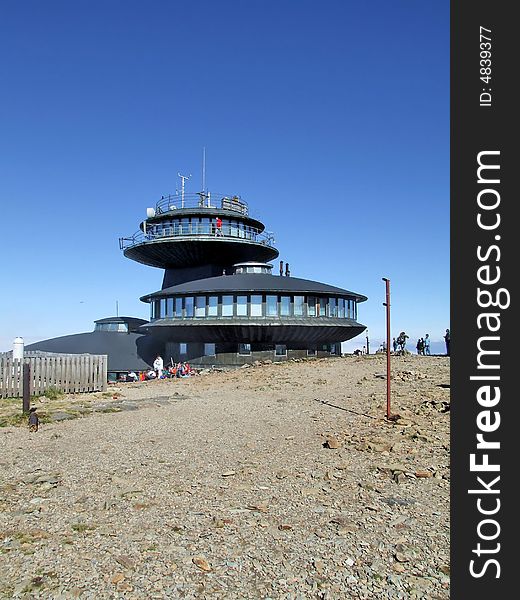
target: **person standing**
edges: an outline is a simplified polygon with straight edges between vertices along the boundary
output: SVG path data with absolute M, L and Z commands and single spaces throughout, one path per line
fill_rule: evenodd
M 397 349 L 397 342 L 395 336 L 393 339 L 393 352 L 396 353 Z
M 446 346 L 446 355 L 449 356 L 450 356 L 450 330 L 448 329 L 446 329 L 446 334 L 445 332 L 444 338 Z
M 222 220 L 220 217 L 216 217 L 216 234 L 217 236 L 221 236 L 222 234 Z
M 426 334 L 424 340 L 424 351 L 425 355 L 430 355 L 430 339 L 429 334 Z
M 158 354 L 153 364 L 153 367 L 156 374 L 156 377 L 159 378 L 162 376 L 163 372 L 164 365 L 162 357 Z

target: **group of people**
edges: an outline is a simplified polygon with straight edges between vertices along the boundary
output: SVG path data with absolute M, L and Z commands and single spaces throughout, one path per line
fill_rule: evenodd
M 393 337 L 393 350 L 395 354 L 404 354 L 405 352 L 406 342 L 409 337 L 403 330 L 397 338 Z M 417 354 L 422 355 L 431 355 L 430 344 L 431 340 L 429 334 L 425 334 L 425 336 L 418 339 L 416 346 Z M 446 329 L 444 337 L 446 348 L 446 355 L 450 357 L 450 330 Z
M 172 363 L 170 366 L 166 367 L 162 358 L 159 354 L 154 361 L 153 367 L 147 371 L 138 374 L 134 371 L 130 371 L 126 376 L 126 382 L 139 381 L 143 381 L 176 377 L 188 377 L 194 374 L 194 370 L 188 362 L 184 362 Z
M 416 346 L 417 354 L 422 355 L 429 355 L 431 354 L 430 349 L 430 341 L 429 334 L 426 334 L 424 338 L 418 338 Z

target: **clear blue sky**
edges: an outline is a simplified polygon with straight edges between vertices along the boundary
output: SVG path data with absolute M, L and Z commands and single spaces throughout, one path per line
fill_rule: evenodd
M 0 41 L 2 91 L 0 95 L 0 194 L 3 242 L 0 305 L 0 351 L 11 350 L 14 337 L 22 335 L 26 344 L 51 337 L 93 330 L 93 320 L 118 314 L 149 318 L 149 309 L 138 297 L 161 288 L 162 271 L 123 258 L 117 238 L 135 233 L 147 207 L 179 186 L 178 172 L 193 175 L 185 190 L 200 191 L 202 147 L 206 147 L 206 184 L 210 191 L 241 195 L 274 235 L 281 258 L 289 262 L 293 276 L 325 282 L 365 294 L 370 299 L 359 307 L 359 320 L 368 326 L 372 344 L 385 337 L 384 277 L 391 278 L 393 335 L 404 329 L 410 336 L 410 344 L 428 332 L 433 341 L 440 340 L 449 324 L 449 4 L 448 0 L 308 1 L 167 1 L 163 0 L 15 1 L 2 2 Z

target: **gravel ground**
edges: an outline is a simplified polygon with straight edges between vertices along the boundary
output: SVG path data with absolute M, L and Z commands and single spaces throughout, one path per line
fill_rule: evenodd
M 186 379 L 128 383 L 109 389 L 116 398 L 91 394 L 87 402 L 103 402 L 104 412 L 42 424 L 39 431 L 31 434 L 26 426 L 0 428 L 0 598 L 161 599 L 165 598 L 264 599 L 449 599 L 449 357 L 392 357 L 392 412 L 400 416 L 394 423 L 386 420 L 386 388 L 384 355 L 265 364 L 226 372 L 211 372 Z M 76 396 L 69 403 L 79 405 L 88 399 Z

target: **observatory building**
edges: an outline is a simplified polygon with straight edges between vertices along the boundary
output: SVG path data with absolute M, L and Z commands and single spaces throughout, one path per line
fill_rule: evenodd
M 150 321 L 139 326 L 139 331 L 149 335 L 166 362 L 189 361 L 195 365 L 239 365 L 259 359 L 283 360 L 292 357 L 341 355 L 341 342 L 355 337 L 366 328 L 356 320 L 358 304 L 366 300 L 366 296 L 344 289 L 314 281 L 292 277 L 287 263 L 280 261 L 278 274 L 274 275 L 272 262 L 279 257 L 272 234 L 266 232 L 264 224 L 250 215 L 247 203 L 237 196 L 213 196 L 208 192 L 185 194 L 183 186 L 182 193 L 161 198 L 154 208 L 149 208 L 138 232 L 130 237 L 120 238 L 120 247 L 126 257 L 141 263 L 165 270 L 161 289 L 143 296 L 141 300 L 150 304 Z

